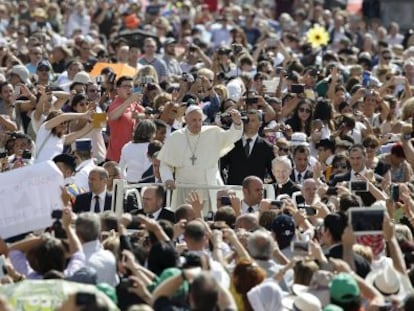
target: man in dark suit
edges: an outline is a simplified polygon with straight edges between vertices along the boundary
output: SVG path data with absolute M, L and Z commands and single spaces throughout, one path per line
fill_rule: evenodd
M 142 188 L 142 200 L 143 208 L 138 211 L 138 214 L 143 214 L 150 218 L 157 220 L 167 220 L 175 224 L 175 217 L 174 212 L 164 207 L 164 203 L 165 193 L 164 189 L 162 185 L 153 185 L 155 186 L 150 186 Z
M 276 183 L 274 184 L 275 190 L 275 195 L 276 197 L 283 194 L 287 194 L 291 197 L 293 193 L 301 190 L 290 178 L 292 171 L 292 164 L 290 160 L 287 156 L 281 156 L 276 158 L 272 162 L 272 172 L 276 179 Z
M 271 162 L 274 158 L 273 147 L 268 142 L 258 135 L 259 130 L 262 124 L 262 113 L 257 110 L 249 110 L 247 114 L 248 121 L 244 126 L 244 134 L 240 140 L 235 143 L 235 147 L 226 155 L 221 160 L 221 168 L 228 170 L 227 184 L 232 185 L 242 185 L 244 178 L 248 176 L 256 176 L 263 180 L 267 174 L 273 178 L 271 170 Z
M 351 172 L 340 175 L 335 176 L 330 182 L 330 186 L 335 186 L 337 183 L 345 181 L 349 182 L 361 180 L 365 179 L 362 177 L 367 177 L 367 169 L 365 165 L 366 161 L 366 154 L 363 146 L 359 144 L 355 144 L 350 148 L 349 153 L 349 159 L 351 167 Z M 383 198 L 375 198 L 371 192 L 367 191 L 355 192 L 355 194 L 362 198 L 361 199 L 365 206 L 369 206 L 378 200 L 380 200 Z M 376 182 L 380 182 L 383 178 L 380 176 L 375 174 L 374 176 L 376 180 Z
M 309 147 L 302 145 L 297 145 L 293 150 L 293 158 L 294 168 L 290 176 L 290 179 L 297 184 L 301 185 L 305 179 L 312 178 L 313 174 L 310 168 L 309 162 L 310 152 Z
M 96 167 L 89 173 L 88 180 L 90 191 L 82 194 L 77 195 L 73 206 L 73 210 L 75 213 L 88 212 L 102 213 L 105 210 L 110 210 L 112 201 L 112 195 L 107 192 L 108 173 L 104 168 L 100 167 Z
M 324 245 L 329 247 L 327 252 L 325 254 L 328 259 L 329 257 L 343 259 L 344 247 L 342 243 L 342 236 L 347 226 L 347 218 L 345 214 L 335 213 L 326 216 L 324 220 L 324 231 L 322 235 L 322 242 Z M 353 253 L 352 255 L 354 260 L 355 270 L 356 273 L 364 279 L 370 271 L 370 266 L 367 260 L 361 256 Z M 351 245 L 349 251 L 353 252 Z

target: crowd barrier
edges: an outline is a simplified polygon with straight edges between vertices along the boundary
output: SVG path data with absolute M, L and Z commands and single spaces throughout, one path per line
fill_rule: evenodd
M 136 196 L 139 208 L 142 208 L 142 203 L 140 191 L 143 187 L 151 185 L 164 185 L 157 183 L 143 183 L 129 184 L 126 180 L 120 179 L 114 179 L 114 189 L 112 201 L 112 209 L 119 217 L 123 212 L 124 199 L 126 195 L 131 193 Z M 221 190 L 226 189 L 235 191 L 237 197 L 242 198 L 242 186 L 238 185 L 207 185 L 185 184 L 176 184 L 176 189 L 191 189 L 208 190 L 214 193 L 214 197 L 217 192 Z M 264 198 L 275 200 L 275 195 L 274 188 L 272 184 L 264 184 Z M 171 205 L 172 194 L 174 190 L 166 189 L 166 207 Z M 211 209 L 214 213 L 217 209 L 216 200 L 212 200 L 211 205 Z

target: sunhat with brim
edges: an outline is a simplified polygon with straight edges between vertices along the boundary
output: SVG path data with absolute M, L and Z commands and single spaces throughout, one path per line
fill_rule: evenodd
M 401 302 L 405 299 L 408 294 L 410 286 L 406 277 L 402 275 L 392 267 L 390 263 L 387 263 L 384 269 L 372 271 L 367 275 L 365 279 L 366 283 L 371 285 L 377 289 L 383 296 L 387 297 L 392 296 L 396 300 Z
M 301 295 L 294 298 L 293 303 L 293 310 L 298 311 L 322 311 L 322 305 L 319 299 L 315 295 L 308 293 L 302 293 Z
M 293 147 L 301 145 L 305 146 L 309 146 L 309 144 L 307 141 L 307 137 L 305 133 L 300 132 L 296 132 L 292 134 L 290 142 L 290 146 L 294 146 Z

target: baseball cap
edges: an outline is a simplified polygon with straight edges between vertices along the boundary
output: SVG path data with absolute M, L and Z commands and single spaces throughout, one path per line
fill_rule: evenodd
M 278 238 L 292 239 L 294 237 L 295 233 L 295 223 L 294 218 L 286 214 L 280 214 L 273 220 L 272 225 L 271 227 L 273 232 L 277 235 Z
M 50 70 L 51 66 L 48 60 L 44 59 L 40 61 L 37 66 L 37 70 L 41 69 L 42 68 L 46 68 Z
M 10 73 L 18 76 L 22 83 L 27 84 L 31 84 L 29 78 L 29 72 L 27 68 L 25 66 L 21 65 L 17 65 L 13 66 Z
M 92 139 L 86 138 L 82 139 L 79 139 L 75 141 L 76 151 L 90 151 L 92 149 L 92 145 L 91 140 Z
M 176 39 L 171 37 L 168 37 L 164 42 L 164 44 L 162 45 L 166 46 L 168 45 L 177 43 Z
M 78 83 L 85 84 L 85 85 L 91 82 L 92 82 L 90 77 L 88 73 L 84 71 L 79 71 L 75 76 L 72 82 L 74 83 Z
M 346 303 L 350 302 L 354 300 L 360 296 L 360 290 L 358 285 L 355 279 L 351 274 L 347 273 L 338 273 L 332 280 L 330 286 L 330 294 L 331 300 L 336 301 L 340 303 Z

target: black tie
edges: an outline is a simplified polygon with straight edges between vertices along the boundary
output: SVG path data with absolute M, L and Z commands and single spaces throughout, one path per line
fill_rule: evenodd
M 99 196 L 97 195 L 94 196 L 95 202 L 94 211 L 95 213 L 99 213 L 101 212 L 99 200 Z
M 297 178 L 297 182 L 300 183 L 302 178 L 302 177 L 301 173 L 298 173 Z
M 253 213 L 254 211 L 253 207 L 249 206 L 247 210 L 248 212 L 249 213 Z
M 246 141 L 244 148 L 245 153 L 246 157 L 249 157 L 250 151 L 250 143 L 252 140 L 251 138 L 247 138 Z

